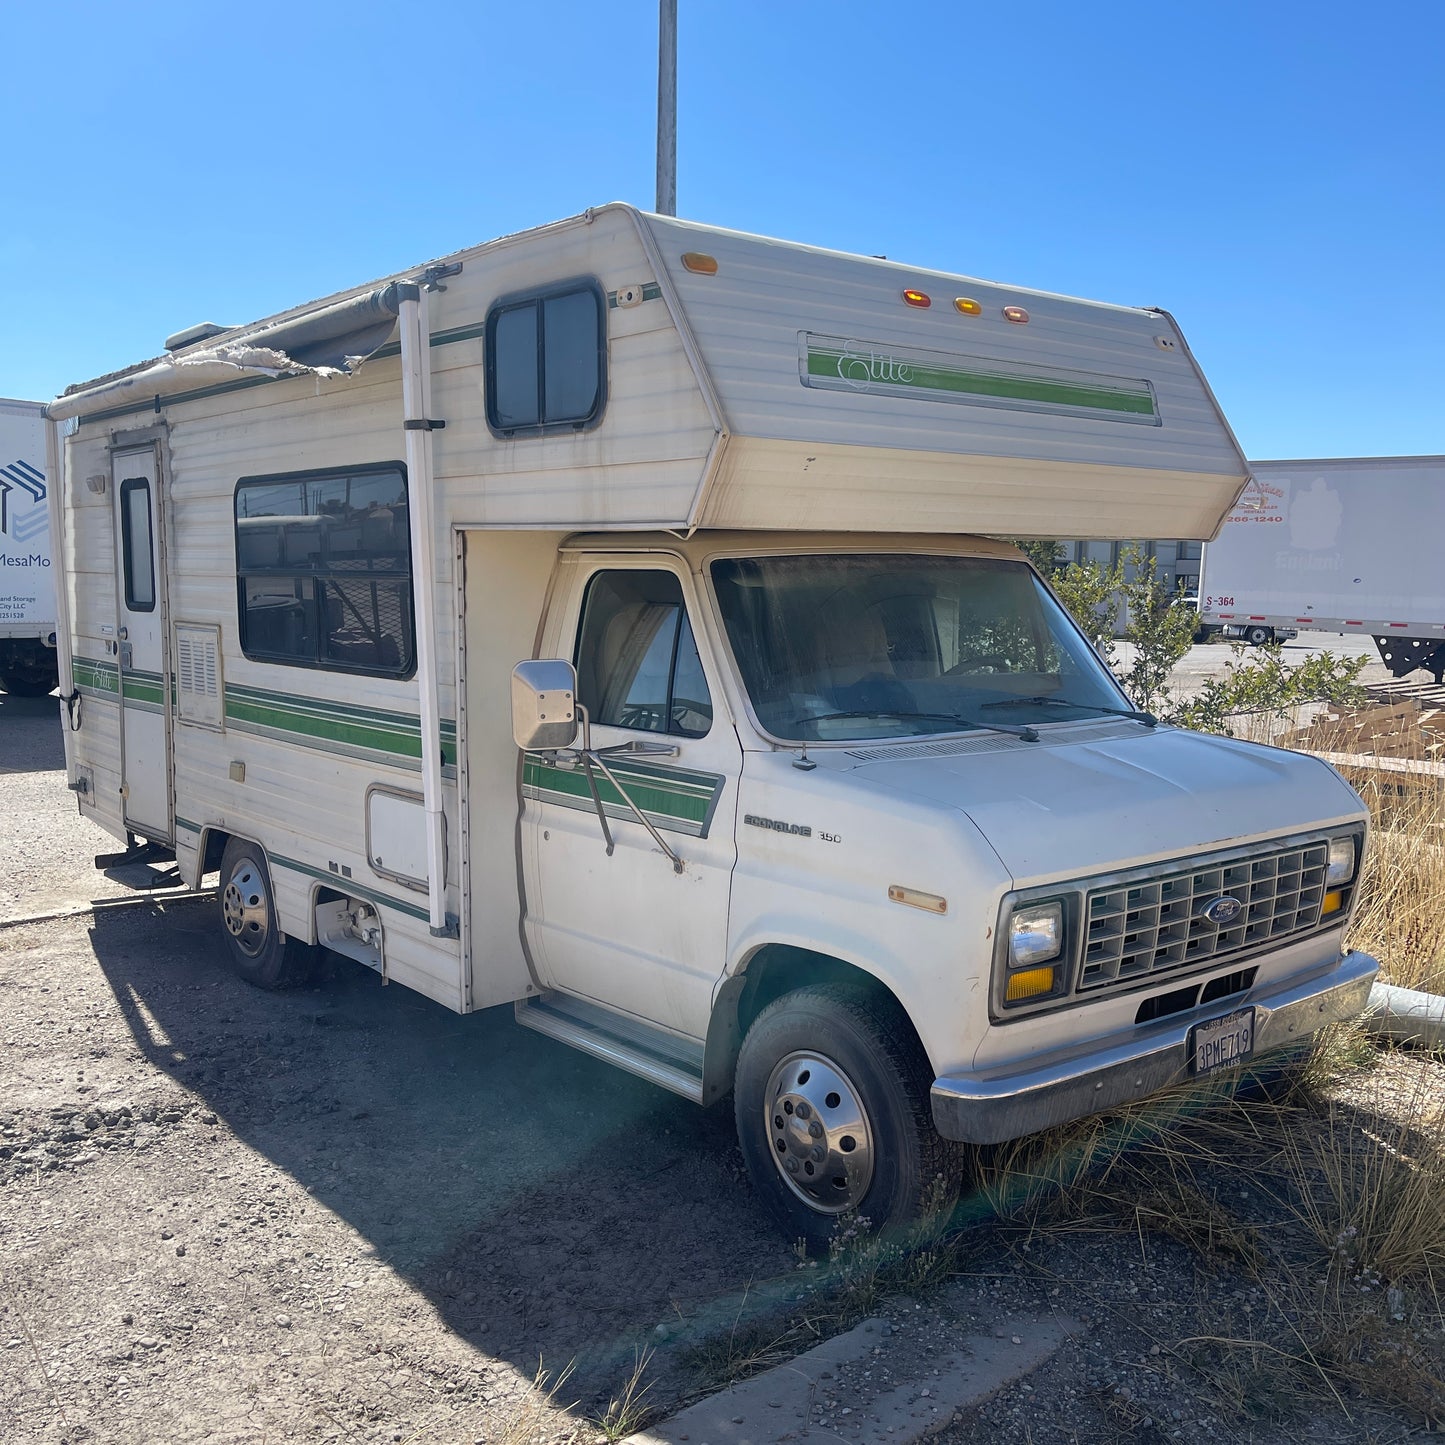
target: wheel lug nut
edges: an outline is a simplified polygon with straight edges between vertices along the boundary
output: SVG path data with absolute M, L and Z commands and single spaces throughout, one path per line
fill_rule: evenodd
M 804 1120 L 808 1120 L 811 1116 L 812 1111 L 809 1105 L 805 1103 L 799 1103 L 796 1107 L 796 1116 Z
M 824 1159 L 825 1151 L 821 1145 L 815 1145 L 811 1151 L 811 1158 L 816 1162 L 820 1162 Z
M 819 1139 L 823 1137 L 824 1130 L 820 1122 L 814 1119 L 809 1126 L 809 1133 L 812 1138 Z
M 785 1161 L 785 1166 L 788 1171 L 792 1173 L 796 1173 L 799 1167 L 798 1161 L 795 1157 L 789 1156 Z

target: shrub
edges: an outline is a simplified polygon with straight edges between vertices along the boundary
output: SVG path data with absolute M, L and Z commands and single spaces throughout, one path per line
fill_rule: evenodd
M 1155 713 L 1162 720 L 1196 730 L 1234 735 L 1234 718 L 1247 714 L 1283 718 L 1304 704 L 1323 701 L 1355 705 L 1366 700 L 1357 680 L 1368 659 L 1320 653 L 1294 665 L 1285 663 L 1279 646 L 1252 650 L 1248 661 L 1238 645 L 1222 676 L 1207 678 L 1196 694 L 1177 701 L 1167 679 L 1192 646 L 1197 616 L 1165 588 L 1158 575 L 1156 561 L 1130 542 L 1111 567 L 1090 560 L 1062 566 L 1057 541 L 1020 541 L 1016 543 L 1049 581 L 1057 596 L 1109 665 L 1136 706 Z M 1119 620 L 1124 619 L 1122 640 L 1132 646 L 1132 660 L 1124 667 L 1118 644 Z

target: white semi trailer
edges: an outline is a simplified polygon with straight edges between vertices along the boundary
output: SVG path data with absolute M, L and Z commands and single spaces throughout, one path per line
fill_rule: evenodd
M 1200 601 L 1202 620 L 1246 641 L 1263 642 L 1304 629 L 1372 635 L 1384 661 L 1397 678 L 1423 668 L 1439 683 L 1445 678 L 1445 456 L 1253 461 L 1251 479 L 1214 540 L 1205 546 Z
M 0 688 L 19 696 L 42 696 L 57 685 L 56 617 L 47 490 L 44 404 L 0 398 Z
M 1246 481 L 1246 463 L 1176 325 L 1163 311 L 1111 306 L 705 227 L 613 204 L 238 329 L 197 328 L 170 338 L 166 356 L 74 388 L 51 406 L 53 453 L 62 455 L 63 670 L 82 703 L 65 747 L 82 813 L 150 854 L 171 852 L 189 885 L 219 871 L 219 926 L 238 972 L 263 987 L 295 978 L 319 943 L 459 1011 L 514 1005 L 517 1020 L 705 1106 L 729 1097 L 756 1188 L 790 1233 L 820 1245 L 851 1209 L 882 1227 L 909 1218 L 960 1141 L 1004 1141 L 1299 1042 L 1364 1005 L 1376 963 L 1343 945 L 1365 841 L 1366 811 L 1338 774 L 1317 759 L 1167 727 L 1134 710 L 1064 610 L 1014 547 L 973 534 L 1210 537 Z

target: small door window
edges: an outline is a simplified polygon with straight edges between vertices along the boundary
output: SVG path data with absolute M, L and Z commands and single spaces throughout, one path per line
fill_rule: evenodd
M 121 481 L 120 500 L 124 589 L 127 610 L 134 612 L 151 612 L 155 606 L 155 576 L 153 535 L 151 523 L 151 491 L 149 479 L 133 478 Z
M 665 571 L 617 570 L 597 573 L 587 587 L 576 652 L 579 698 L 595 723 L 686 737 L 704 737 L 712 723 L 712 703 L 677 576 Z

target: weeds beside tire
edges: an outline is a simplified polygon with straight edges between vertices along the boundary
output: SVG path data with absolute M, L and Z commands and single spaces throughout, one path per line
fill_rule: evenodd
M 803 1239 L 810 1253 L 824 1254 L 842 1217 L 858 1217 L 877 1230 L 892 1230 L 916 1220 L 925 1204 L 951 1203 L 961 1174 L 961 1149 L 940 1138 L 933 1126 L 930 1099 L 932 1073 L 911 1029 L 892 1001 L 831 985 L 802 989 L 778 999 L 761 1012 L 743 1039 L 735 1080 L 735 1113 L 740 1144 L 755 1190 L 790 1239 Z

